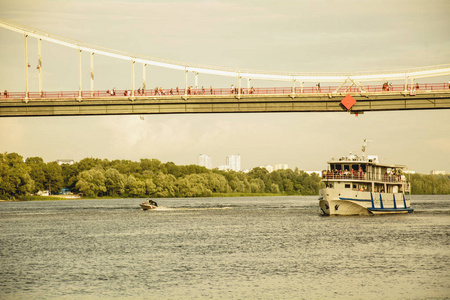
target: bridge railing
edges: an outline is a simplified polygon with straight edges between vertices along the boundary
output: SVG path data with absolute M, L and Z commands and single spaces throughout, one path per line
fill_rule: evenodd
M 241 88 L 240 94 L 245 95 L 253 94 L 262 95 L 273 95 L 292 94 L 292 87 L 263 87 L 261 88 Z M 28 98 L 33 99 L 75 98 L 79 97 L 79 91 L 43 91 L 42 93 L 38 92 L 28 92 Z M 231 88 L 188 88 L 186 95 L 228 95 L 239 94 L 238 88 Z M 173 88 L 169 89 L 159 89 L 135 90 L 134 94 L 136 97 L 143 96 L 153 96 L 157 97 L 175 95 L 184 95 L 186 90 Z M 131 90 L 102 90 L 94 91 L 81 91 L 81 97 L 86 98 L 114 97 L 115 96 L 131 96 Z M 422 83 L 422 84 L 407 85 L 407 90 L 426 91 L 445 90 L 450 88 L 449 83 Z M 314 87 L 295 87 L 295 94 L 334 93 L 338 88 L 338 86 L 319 86 Z M 405 88 L 403 84 L 397 84 L 386 87 L 379 85 L 368 85 L 364 86 L 365 91 L 370 92 L 402 92 Z M 0 99 L 10 98 L 13 99 L 22 99 L 26 98 L 25 92 L 9 92 L 5 91 L 0 93 Z M 344 87 L 339 88 L 338 92 L 356 93 L 361 91 L 358 87 L 353 86 L 351 87 Z

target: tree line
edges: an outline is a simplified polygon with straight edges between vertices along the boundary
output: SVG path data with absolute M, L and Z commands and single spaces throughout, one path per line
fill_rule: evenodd
M 50 190 L 52 194 L 59 194 L 63 188 L 68 188 L 71 192 L 76 194 L 80 193 L 88 197 L 101 197 L 105 196 L 118 197 L 206 197 L 221 194 L 240 193 L 253 194 L 316 195 L 322 186 L 320 177 L 315 174 L 310 175 L 303 171 L 295 170 L 280 170 L 269 173 L 265 168 L 254 168 L 248 173 L 229 171 L 212 170 L 196 165 L 176 165 L 171 162 L 163 163 L 155 159 L 142 159 L 138 162 L 127 160 L 112 160 L 93 158 L 85 158 L 73 164 L 64 164 L 60 165 L 56 162 L 45 163 L 41 157 L 30 157 L 25 159 L 17 153 L 5 153 L 0 155 L 0 198 L 4 199 L 31 195 L 43 190 Z
M 43 190 L 50 190 L 52 194 L 58 194 L 65 187 L 75 194 L 82 194 L 88 197 L 205 197 L 221 194 L 269 194 L 292 195 L 317 195 L 319 190 L 323 185 L 319 176 L 315 174 L 310 175 L 303 171 L 297 170 L 278 170 L 270 173 L 264 168 L 257 167 L 246 173 L 230 171 L 211 170 L 197 165 L 176 165 L 172 162 L 163 163 L 155 159 L 142 159 L 138 162 L 127 160 L 112 160 L 93 158 L 85 158 L 71 165 L 65 164 L 59 165 L 56 161 L 45 163 L 41 157 L 30 157 L 25 159 L 17 153 L 5 153 L 0 155 L 0 199 L 19 198 L 36 193 Z M 450 175 L 434 175 L 412 174 L 407 177 L 411 184 L 413 194 L 450 194 Z
M 411 184 L 411 190 L 412 194 L 418 194 L 422 195 L 429 194 L 441 195 L 446 194 L 450 194 L 450 175 L 432 175 L 416 174 L 412 174 L 408 176 L 407 174 L 408 180 Z

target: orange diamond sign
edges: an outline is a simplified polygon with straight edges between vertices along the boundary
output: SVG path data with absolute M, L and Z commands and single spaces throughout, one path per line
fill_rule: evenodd
M 356 103 L 356 100 L 349 94 L 347 94 L 341 102 L 341 103 L 347 110 L 351 109 L 354 104 Z

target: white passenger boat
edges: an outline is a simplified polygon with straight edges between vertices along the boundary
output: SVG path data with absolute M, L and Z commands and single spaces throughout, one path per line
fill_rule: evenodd
M 350 155 L 328 161 L 328 166 L 327 170 L 322 171 L 322 180 L 325 184 L 325 187 L 319 191 L 319 205 L 321 210 L 324 215 L 365 215 L 376 214 L 409 213 L 414 212 L 410 205 L 410 185 L 407 181 L 403 171 L 407 166 L 386 164 L 380 163 L 377 156 L 371 156 L 365 157 L 366 139 L 364 143 L 362 156 Z

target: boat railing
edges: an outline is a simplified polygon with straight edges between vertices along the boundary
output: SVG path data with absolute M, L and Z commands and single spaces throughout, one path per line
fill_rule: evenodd
M 364 172 L 354 172 L 356 173 L 347 172 L 337 173 L 329 171 L 322 171 L 322 178 L 326 180 L 362 180 L 366 181 L 368 180 L 372 181 L 391 182 L 403 182 L 405 181 L 401 175 L 387 174 L 382 175 Z

